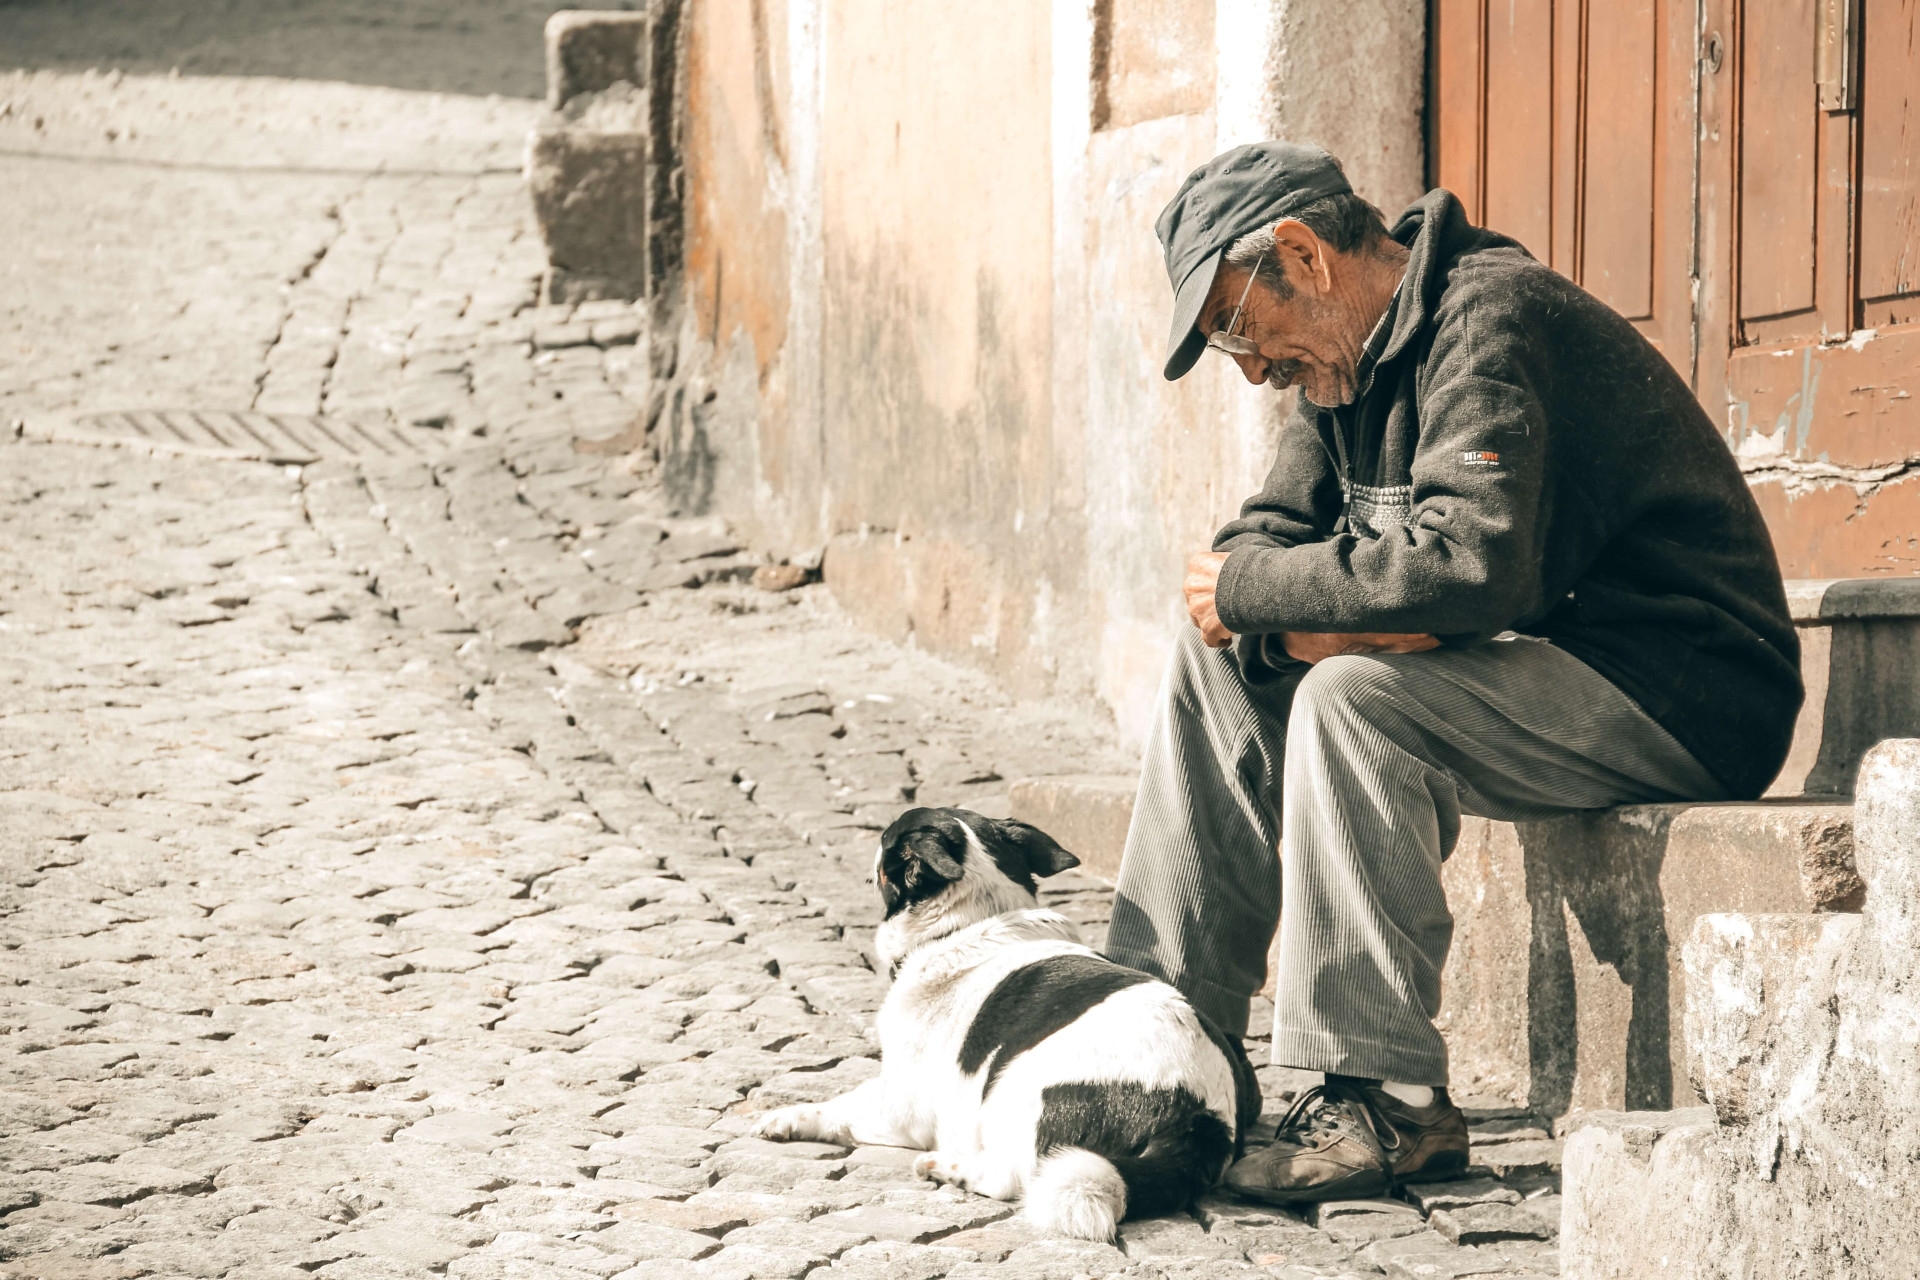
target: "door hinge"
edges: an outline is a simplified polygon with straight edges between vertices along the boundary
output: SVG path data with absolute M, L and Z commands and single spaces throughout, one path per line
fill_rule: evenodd
M 1858 39 L 1860 0 L 1816 0 L 1816 71 L 1820 109 L 1830 112 L 1847 112 L 1856 109 L 1858 101 Z

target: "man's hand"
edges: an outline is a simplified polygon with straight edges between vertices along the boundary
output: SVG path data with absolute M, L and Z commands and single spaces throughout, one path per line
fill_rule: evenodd
M 1414 653 L 1438 648 L 1439 640 L 1428 634 L 1384 633 L 1330 633 L 1286 632 L 1283 636 L 1283 643 L 1288 655 L 1312 665 L 1332 656 L 1371 653 Z
M 1223 648 L 1230 644 L 1233 635 L 1221 622 L 1217 614 L 1215 600 L 1219 573 L 1228 557 L 1228 553 L 1204 552 L 1189 557 L 1184 584 L 1185 601 L 1190 618 L 1201 632 L 1204 641 L 1210 648 Z
M 1439 642 L 1433 635 L 1397 633 L 1332 633 L 1284 632 L 1282 641 L 1289 656 L 1312 665 L 1331 656 L 1368 653 L 1417 653 L 1438 647 Z M 1207 552 L 1194 554 L 1188 559 L 1184 590 L 1188 614 L 1210 648 L 1225 648 L 1234 636 L 1221 622 L 1216 611 L 1217 582 L 1228 553 Z

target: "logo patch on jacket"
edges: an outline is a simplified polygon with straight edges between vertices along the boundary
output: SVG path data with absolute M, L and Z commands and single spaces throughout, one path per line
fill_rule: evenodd
M 1499 453 L 1493 451 L 1477 450 L 1470 450 L 1463 453 L 1462 458 L 1463 464 L 1468 466 L 1487 467 L 1497 468 L 1501 465 Z

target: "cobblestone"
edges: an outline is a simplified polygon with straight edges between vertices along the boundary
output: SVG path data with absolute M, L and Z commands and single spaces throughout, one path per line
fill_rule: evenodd
M 33 288 L 9 290 L 0 412 L 25 421 L 0 450 L 0 1224 L 0 1276 L 917 1277 L 1516 1275 L 1553 1269 L 1549 1241 L 1451 1245 L 1408 1204 L 1376 1204 L 1324 1223 L 1214 1195 L 1180 1217 L 1128 1224 L 1117 1247 L 1038 1238 L 1006 1205 L 915 1181 L 908 1153 L 745 1139 L 755 1111 L 839 1093 L 878 1070 L 869 1023 L 886 989 L 868 955 L 878 905 L 864 879 L 875 833 L 910 802 L 1004 812 L 1009 778 L 1127 768 L 1099 724 L 1070 708 L 1011 703 L 978 676 L 853 632 L 818 583 L 770 593 L 747 581 L 762 563 L 722 522 L 673 511 L 644 463 L 575 447 L 628 429 L 647 398 L 623 312 L 532 306 L 537 263 L 518 179 L 486 170 L 513 130 L 515 106 L 435 100 L 448 137 L 433 174 L 381 173 L 372 159 L 418 155 L 419 138 L 372 124 L 304 157 L 364 172 L 288 173 L 275 128 L 253 148 L 206 125 L 211 102 L 281 121 L 291 102 L 350 121 L 374 118 L 347 90 L 263 82 L 257 103 L 231 82 L 38 76 L 13 88 L 60 120 L 173 101 L 140 142 L 169 166 L 9 155 L 0 228 L 43 249 Z M 439 433 L 432 462 L 327 462 L 296 469 L 49 442 L 42 424 L 75 411 L 162 404 L 372 415 Z M 1476 1177 L 1414 1198 L 1469 1230 L 1550 1233 L 1555 1145 L 1522 1117 L 1484 1115 Z M 1070 873 L 1046 892 L 1098 940 L 1111 889 Z M 96 220 L 91 231 L 33 191 L 55 164 Z

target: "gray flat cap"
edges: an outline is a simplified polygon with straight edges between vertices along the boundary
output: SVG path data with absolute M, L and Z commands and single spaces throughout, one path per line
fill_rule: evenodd
M 1323 198 L 1352 191 L 1338 163 L 1329 153 L 1313 145 L 1273 141 L 1234 147 L 1192 172 L 1156 221 L 1156 234 L 1162 246 L 1176 301 L 1163 376 L 1175 381 L 1194 365 L 1205 346 L 1206 336 L 1197 327 L 1200 311 L 1212 287 L 1223 253 L 1234 241 L 1264 226 L 1270 227 Z

